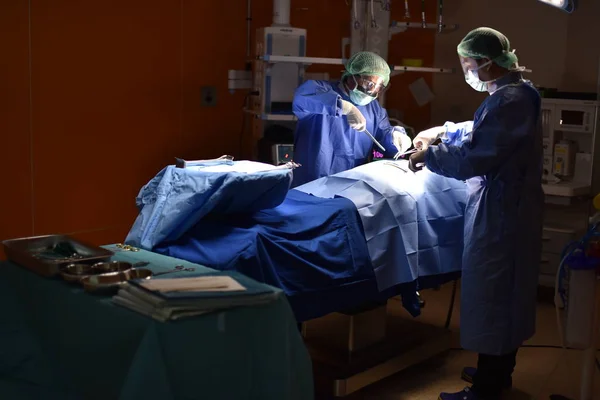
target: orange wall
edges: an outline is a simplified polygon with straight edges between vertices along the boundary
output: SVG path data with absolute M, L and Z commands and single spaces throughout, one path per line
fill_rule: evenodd
M 122 241 L 136 215 L 135 197 L 141 186 L 176 157 L 199 158 L 239 153 L 244 93 L 227 92 L 227 69 L 243 69 L 246 49 L 245 1 L 237 0 L 238 8 L 227 2 L 182 0 L 91 0 L 83 2 L 64 0 L 40 0 L 30 3 L 26 0 L 4 0 L 0 8 L 0 144 L 0 167 L 4 174 L 0 199 L 0 239 L 38 234 L 69 233 L 96 244 Z M 341 37 L 349 35 L 350 8 L 341 0 L 292 0 L 292 25 L 308 29 L 308 55 L 318 57 L 340 57 Z M 431 31 L 414 30 L 395 36 L 390 45 L 389 63 L 400 64 L 402 58 L 422 58 L 426 66 L 433 63 L 435 34 Z M 404 110 L 406 123 L 418 128 L 428 125 L 429 108 L 417 106 L 406 88 L 420 74 L 405 74 L 395 78 L 387 97 L 388 107 Z M 254 0 L 253 5 L 254 28 L 271 24 L 272 0 Z M 200 88 L 206 85 L 217 87 L 217 108 L 200 108 Z M 401 20 L 403 13 L 402 2 L 394 2 L 393 18 Z M 434 22 L 435 0 L 427 0 L 429 21 Z M 314 68 L 310 71 L 326 71 L 339 76 L 339 67 L 324 69 Z M 421 1 L 410 0 L 415 20 Z M 424 78 L 431 83 L 431 76 L 425 73 Z

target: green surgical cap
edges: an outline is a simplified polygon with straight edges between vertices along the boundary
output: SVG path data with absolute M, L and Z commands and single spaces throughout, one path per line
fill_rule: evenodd
M 391 71 L 389 65 L 383 58 L 376 54 L 371 52 L 358 52 L 351 56 L 345 66 L 346 71 L 343 76 L 358 75 L 368 75 L 380 77 L 384 80 L 384 85 L 388 86 Z
M 510 48 L 510 43 L 507 37 L 500 32 L 491 28 L 484 27 L 480 27 L 468 33 L 463 39 L 457 47 L 457 51 L 460 56 L 476 59 L 481 59 L 486 58 L 491 60 L 498 65 L 509 70 L 518 62 L 518 58 Z

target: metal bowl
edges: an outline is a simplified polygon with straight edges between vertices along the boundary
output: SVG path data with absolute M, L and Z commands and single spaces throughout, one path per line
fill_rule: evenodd
M 97 263 L 93 265 L 93 269 L 96 274 L 104 274 L 111 273 L 130 271 L 133 267 L 131 263 L 119 261 L 112 261 L 110 262 L 103 262 Z
M 69 282 L 78 282 L 82 279 L 88 276 L 92 275 L 96 273 L 92 265 L 88 264 L 83 264 L 80 263 L 76 264 L 71 264 L 64 266 L 60 267 L 60 273 L 63 278 L 64 279 Z
M 131 269 L 129 270 L 96 275 L 90 275 L 80 280 L 84 288 L 88 292 L 113 292 L 119 289 L 118 288 L 129 280 L 134 279 L 147 279 L 152 276 L 152 272 L 147 269 Z
M 128 280 L 139 279 L 148 279 L 152 277 L 153 276 L 153 272 L 151 270 L 142 268 L 136 268 L 138 269 L 133 269 L 126 272 L 128 276 Z

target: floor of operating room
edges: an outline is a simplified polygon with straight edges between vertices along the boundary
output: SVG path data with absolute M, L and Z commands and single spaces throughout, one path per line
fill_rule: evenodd
M 412 367 L 344 398 L 348 400 L 436 400 L 441 391 L 459 391 L 467 385 L 459 378 L 463 366 L 476 366 L 476 355 L 467 351 L 451 350 L 450 351 L 419 365 Z M 566 350 L 551 348 L 534 348 L 522 348 L 518 354 L 517 365 L 513 377 L 513 389 L 511 393 L 507 393 L 506 398 L 513 399 L 548 399 L 550 394 L 559 394 L 574 399 L 578 398 L 581 369 L 581 360 L 582 352 L 575 350 Z M 537 325 L 537 334 L 526 344 L 535 346 L 540 345 L 558 346 L 560 343 L 554 307 L 550 302 L 541 300 L 538 304 Z M 428 290 L 421 293 L 427 303 L 419 320 L 442 327 L 445 321 L 452 285 L 446 285 L 439 291 Z M 456 347 L 458 347 L 459 317 L 459 301 L 457 297 L 451 328 L 456 337 Z M 405 313 L 399 301 L 391 300 L 387 305 L 392 313 Z M 595 399 L 600 399 L 600 372 L 596 371 L 595 378 Z

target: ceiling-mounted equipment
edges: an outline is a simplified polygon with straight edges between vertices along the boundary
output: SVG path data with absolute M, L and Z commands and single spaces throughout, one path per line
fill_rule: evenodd
M 560 9 L 568 13 L 571 13 L 576 9 L 577 5 L 577 0 L 538 0 L 541 2 Z

